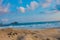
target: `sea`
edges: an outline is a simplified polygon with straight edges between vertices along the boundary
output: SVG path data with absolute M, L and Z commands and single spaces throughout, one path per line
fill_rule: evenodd
M 0 28 L 15 28 L 28 29 L 39 29 L 52 28 L 60 28 L 60 21 L 52 21 L 50 22 L 37 22 L 25 23 L 20 23 L 14 24 L 10 24 L 7 26 L 0 26 Z

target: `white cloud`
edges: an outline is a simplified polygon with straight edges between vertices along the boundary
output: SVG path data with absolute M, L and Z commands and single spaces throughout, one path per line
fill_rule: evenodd
M 6 18 L 0 20 L 3 22 L 8 22 L 8 19 Z
M 38 22 L 51 21 L 60 21 L 60 12 L 56 11 L 56 14 L 55 12 L 51 12 L 52 14 L 45 14 L 43 15 L 39 14 L 41 15 L 36 15 L 26 16 L 22 17 L 24 16 L 20 17 L 20 20 L 18 21 L 25 22 Z M 55 14 L 53 14 L 53 13 L 54 13 Z
M 51 3 L 53 0 L 46 0 L 47 3 Z
M 55 0 L 46 0 L 46 2 L 41 5 L 43 8 L 47 8 L 51 9 L 52 8 L 55 9 L 56 9 L 56 5 L 57 1 Z M 50 8 L 50 7 L 51 7 L 51 8 Z
M 60 10 L 59 12 L 57 11 L 55 12 L 51 12 L 50 14 L 46 14 L 43 16 L 41 21 L 60 21 Z
M 42 3 L 39 4 L 39 2 L 33 1 L 31 1 L 30 5 L 26 4 L 26 7 L 28 8 L 21 7 L 17 9 L 21 9 L 19 10 L 23 13 L 25 13 L 28 9 L 29 11 L 34 10 L 41 7 L 38 6 L 43 6 L 42 7 L 42 9 L 48 10 L 50 10 L 50 8 L 53 9 L 57 9 L 54 7 L 56 7 L 55 3 L 57 2 L 53 0 L 46 0 L 46 2 Z M 51 5 L 53 2 L 53 6 Z M 40 4 L 41 4 L 42 5 L 40 5 Z M 46 8 L 47 9 L 45 9 L 45 8 Z M 27 9 L 27 10 L 26 11 L 26 9 Z
M 21 7 L 19 8 L 20 12 L 25 13 L 25 8 L 23 7 Z
M 54 14 L 60 12 L 58 10 L 54 10 L 50 11 L 49 10 L 45 10 L 44 13 L 49 14 Z
M 42 21 L 60 21 L 60 11 L 55 10 L 55 11 L 46 12 L 46 15 L 45 13 L 42 17 L 41 16 L 39 20 Z
M 38 15 L 34 15 L 23 17 L 21 18 L 21 22 L 35 22 L 39 21 L 37 22 L 42 21 L 60 21 L 60 11 L 53 11 L 55 12 L 51 12 L 46 14 L 41 15 L 43 14 Z
M 41 5 L 43 6 L 41 7 L 46 8 L 50 6 L 50 3 L 45 3 Z
M 26 5 L 27 9 L 30 9 L 30 6 L 28 4 Z
M 55 20 L 60 20 L 60 11 L 56 11 L 54 14 L 50 15 L 48 19 L 50 20 L 54 20 L 57 21 Z
M 0 6 L 2 4 L 3 0 L 0 0 Z
M 38 3 L 36 1 L 32 1 L 30 4 L 30 8 L 33 10 L 37 8 L 38 7 Z
M 60 0 L 56 0 L 56 4 L 60 4 Z
M 42 7 L 45 8 L 50 7 L 50 5 L 52 2 L 52 0 L 46 0 L 46 2 L 42 4 Z
M 8 12 L 8 8 L 6 8 L 0 7 L 0 12 L 4 12 L 4 13 Z
M 7 6 L 3 7 L 1 4 L 0 8 L 0 12 L 6 13 L 9 12 L 9 8 L 10 4 L 8 2 Z
M 26 6 L 28 10 L 36 10 L 34 9 L 38 8 L 39 5 L 38 2 L 34 1 L 32 1 L 29 6 L 28 3 Z

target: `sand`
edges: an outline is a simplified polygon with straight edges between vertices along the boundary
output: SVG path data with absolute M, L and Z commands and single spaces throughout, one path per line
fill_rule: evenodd
M 49 29 L 37 30 L 33 30 L 21 29 L 8 28 L 4 28 L 6 29 L 0 29 L 0 40 L 60 40 L 60 29 L 55 29 L 57 28 L 53 29 Z

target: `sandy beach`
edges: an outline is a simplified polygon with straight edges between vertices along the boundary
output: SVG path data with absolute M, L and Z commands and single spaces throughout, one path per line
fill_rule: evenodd
M 49 29 L 37 30 L 33 30 L 21 29 L 8 28 L 4 28 L 6 29 L 0 29 L 0 40 L 60 40 L 60 29 Z

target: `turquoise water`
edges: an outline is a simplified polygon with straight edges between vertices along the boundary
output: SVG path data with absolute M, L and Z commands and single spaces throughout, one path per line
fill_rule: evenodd
M 20 23 L 10 24 L 7 26 L 0 26 L 0 28 L 17 28 L 30 29 L 37 29 L 50 28 L 60 28 L 60 21 L 54 21 L 50 22 L 38 22 L 26 23 Z

